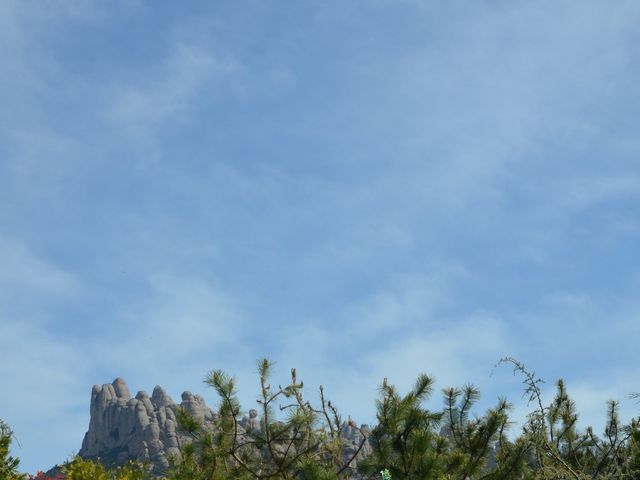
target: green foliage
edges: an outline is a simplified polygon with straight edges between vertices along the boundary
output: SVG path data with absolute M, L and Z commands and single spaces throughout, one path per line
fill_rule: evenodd
M 76 457 L 71 461 L 66 463 L 63 467 L 63 471 L 66 475 L 68 480 L 110 480 L 104 466 L 99 463 L 88 460 L 84 460 L 80 457 Z
M 555 397 L 549 406 L 544 406 L 541 397 L 540 380 L 521 363 L 509 356 L 499 362 L 513 365 L 514 373 L 522 374 L 529 400 L 537 406 L 529 415 L 527 424 L 523 427 L 523 434 L 519 441 L 528 445 L 532 453 L 530 468 L 536 473 L 534 478 L 583 480 L 590 479 L 640 479 L 640 461 L 638 443 L 640 437 L 638 421 L 634 419 L 629 425 L 621 425 L 618 414 L 618 402 L 612 400 L 607 403 L 607 421 L 604 431 L 604 438 L 597 437 L 590 426 L 583 433 L 576 430 L 577 415 L 574 403 L 569 397 L 563 380 L 557 380 Z
M 508 426 L 508 412 L 511 406 L 503 399 L 482 417 L 471 419 L 469 415 L 471 409 L 480 397 L 479 391 L 472 385 L 466 385 L 462 389 L 450 388 L 443 391 L 445 408 L 440 412 L 434 412 L 421 408 L 420 403 L 428 398 L 432 391 L 433 378 L 421 374 L 417 380 L 414 389 L 405 396 L 401 398 L 395 388 L 384 381 L 380 389 L 382 399 L 376 401 L 378 425 L 373 429 L 371 440 L 373 453 L 359 464 L 359 471 L 368 476 L 380 471 L 388 472 L 396 478 L 417 479 L 428 479 L 513 478 L 524 473 L 525 458 L 527 449 L 523 442 L 509 443 L 504 432 Z M 489 468 L 488 460 L 496 445 L 500 446 L 495 459 L 497 465 Z
M 5 480 L 20 480 L 25 478 L 25 475 L 20 474 L 16 471 L 19 465 L 19 459 L 12 457 L 9 453 L 13 435 L 12 431 L 4 421 L 0 420 L 0 479 Z
M 511 406 L 504 398 L 482 416 L 471 413 L 481 393 L 472 385 L 442 390 L 444 405 L 441 411 L 431 411 L 421 406 L 433 393 L 434 379 L 424 374 L 419 375 L 412 390 L 403 396 L 384 379 L 376 401 L 377 421 L 368 438 L 372 454 L 358 460 L 357 471 L 367 479 L 476 480 L 640 480 L 640 418 L 625 425 L 620 422 L 618 402 L 610 400 L 607 405 L 607 420 L 602 437 L 595 436 L 591 427 L 582 432 L 577 429 L 578 412 L 563 380 L 557 380 L 555 397 L 548 406 L 542 400 L 542 381 L 515 359 L 506 356 L 498 364 L 511 364 L 515 373 L 522 376 L 526 395 L 534 407 L 529 415 L 520 435 L 512 439 L 507 436 Z M 206 428 L 186 410 L 178 409 L 176 416 L 181 429 L 189 435 L 191 442 L 183 444 L 179 456 L 170 458 L 169 480 L 253 480 L 257 479 L 336 480 L 348 479 L 354 474 L 353 461 L 364 446 L 364 440 L 350 459 L 343 460 L 343 440 L 340 433 L 345 424 L 320 385 L 320 409 L 315 409 L 302 396 L 303 382 L 297 382 L 295 369 L 291 370 L 291 384 L 273 390 L 268 380 L 274 363 L 265 358 L 259 361 L 260 393 L 257 400 L 262 418 L 260 426 L 246 431 L 240 427 L 241 406 L 237 396 L 235 380 L 220 370 L 210 371 L 204 382 L 216 390 L 220 401 L 212 429 Z M 133 463 L 110 470 L 100 463 L 75 456 L 62 467 L 65 480 L 144 480 L 149 478 L 144 465 Z M 27 476 L 17 472 L 19 460 L 8 454 L 13 435 L 9 427 L 0 420 L 0 480 L 26 480 Z M 279 411 L 285 413 L 285 421 L 276 420 L 275 409 L 277 399 L 288 399 L 287 405 L 278 404 Z
M 239 427 L 241 408 L 235 387 L 235 380 L 220 370 L 211 371 L 205 379 L 205 383 L 213 388 L 221 399 L 213 430 L 204 429 L 187 411 L 180 409 L 177 416 L 178 423 L 182 430 L 191 436 L 192 442 L 182 448 L 180 457 L 170 458 L 169 478 L 174 480 L 223 479 L 264 479 L 269 478 L 319 480 L 336 480 L 340 473 L 348 472 L 350 460 L 344 465 L 340 456 L 342 448 L 342 440 L 339 435 L 342 420 L 330 402 L 325 402 L 323 390 L 320 386 L 321 409 L 315 410 L 302 396 L 303 382 L 297 382 L 295 369 L 291 370 L 292 381 L 288 386 L 272 389 L 269 379 L 273 365 L 269 359 L 261 359 L 257 365 L 260 382 L 260 394 L 257 400 L 262 416 L 261 427 L 245 433 Z M 287 416 L 286 421 L 277 421 L 274 410 L 275 402 L 280 398 L 291 399 L 289 404 L 279 407 Z M 327 421 L 319 426 L 320 414 Z
M 63 470 L 67 480 L 145 480 L 147 475 L 143 465 L 131 462 L 124 466 L 120 466 L 113 469 L 106 469 L 101 463 L 76 456 L 72 460 L 65 463 Z
M 406 478 L 435 478 L 444 474 L 446 467 L 446 441 L 438 435 L 435 429 L 440 423 L 443 413 L 433 413 L 421 407 L 421 403 L 432 395 L 434 379 L 425 375 L 419 375 L 413 390 L 403 397 L 399 395 L 394 386 L 389 385 L 386 378 L 378 390 L 382 398 L 376 401 L 378 425 L 373 428 L 371 435 L 372 455 L 359 464 L 358 468 L 361 473 L 371 475 L 383 470 L 388 470 L 393 477 Z
M 434 412 L 421 406 L 433 393 L 433 378 L 423 374 L 418 377 L 412 390 L 402 397 L 385 379 L 379 390 L 380 398 L 376 400 L 377 423 L 368 439 L 373 453 L 358 462 L 358 472 L 368 478 L 436 479 L 485 480 L 640 479 L 640 423 L 634 419 L 629 425 L 621 425 L 618 415 L 618 404 L 612 400 L 608 405 L 608 419 L 603 439 L 596 437 L 590 427 L 581 433 L 576 428 L 578 415 L 563 381 L 558 380 L 556 396 L 550 405 L 543 406 L 540 384 L 544 383 L 513 358 L 504 358 L 499 363 L 510 363 L 523 378 L 525 393 L 535 405 L 520 436 L 512 440 L 507 437 L 511 405 L 502 398 L 482 416 L 472 416 L 471 411 L 481 396 L 473 385 L 443 390 L 444 409 Z M 258 401 L 262 411 L 262 429 L 249 435 L 241 435 L 238 428 L 240 404 L 236 397 L 235 380 L 219 370 L 210 373 L 204 381 L 216 390 L 221 399 L 214 431 L 207 431 L 186 412 L 179 411 L 179 424 L 195 441 L 183 447 L 181 459 L 172 459 L 170 478 L 176 480 L 237 478 L 242 479 L 276 478 L 283 479 L 326 480 L 349 478 L 354 470 L 341 462 L 342 440 L 339 434 L 342 423 L 335 407 L 325 400 L 321 386 L 321 409 L 315 410 L 301 397 L 302 381 L 298 385 L 294 368 L 291 385 L 273 392 L 268 380 L 273 364 L 266 359 L 259 362 L 260 394 Z M 289 413 L 286 423 L 274 420 L 274 400 L 280 396 L 294 399 L 293 403 L 279 408 Z M 318 415 L 326 421 L 318 428 Z

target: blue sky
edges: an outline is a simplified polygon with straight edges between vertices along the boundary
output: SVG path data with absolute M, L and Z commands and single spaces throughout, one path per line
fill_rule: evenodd
M 507 394 L 519 419 L 528 411 L 519 380 L 506 368 L 489 375 L 499 357 L 514 355 L 547 381 L 546 395 L 552 395 L 553 380 L 564 377 L 586 424 L 602 429 L 606 399 L 619 399 L 625 421 L 640 410 L 627 394 L 640 389 L 637 349 L 640 336 L 640 62 L 640 4 L 634 1 L 340 1 L 117 2 L 30 2 L 0 1 L 0 310 L 0 416 L 11 425 L 20 443 L 12 446 L 25 472 L 48 468 L 78 451 L 89 421 L 90 387 L 123 376 L 133 392 L 161 385 L 177 400 L 184 389 L 203 394 L 213 408 L 218 398 L 201 382 L 208 371 L 218 367 L 237 377 L 243 408 L 253 408 L 258 389 L 255 361 L 267 355 L 276 362 L 274 383 L 286 384 L 293 366 L 315 405 L 320 383 L 341 412 L 361 422 L 374 422 L 376 389 L 384 377 L 405 392 L 421 372 L 436 376 L 438 389 L 473 381 L 484 393 L 479 412 Z M 442 399 L 436 394 L 428 406 L 439 409 Z

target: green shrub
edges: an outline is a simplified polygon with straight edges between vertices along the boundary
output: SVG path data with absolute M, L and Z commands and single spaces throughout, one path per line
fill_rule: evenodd
M 22 480 L 27 476 L 18 473 L 17 469 L 19 465 L 19 459 L 15 458 L 10 455 L 10 447 L 13 437 L 13 433 L 9 426 L 5 422 L 0 419 L 0 479 L 5 480 Z
M 148 477 L 143 466 L 137 463 L 130 462 L 129 464 L 111 469 L 107 469 L 99 462 L 82 458 L 76 455 L 72 460 L 66 463 L 62 468 L 67 480 L 143 480 Z

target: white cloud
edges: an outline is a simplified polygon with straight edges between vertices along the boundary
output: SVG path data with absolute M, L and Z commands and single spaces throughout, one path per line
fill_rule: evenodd
M 53 334 L 42 328 L 30 324 L 22 318 L 8 319 L 4 316 L 0 326 L 0 349 L 5 360 L 0 365 L 0 376 L 3 385 L 14 393 L 10 395 L 3 395 L 0 404 L 2 411 L 11 412 L 12 417 L 19 417 L 22 422 L 34 420 L 33 416 L 42 420 L 48 416 L 61 415 L 68 412 L 69 408 L 77 406 L 82 399 L 74 399 L 73 394 L 83 387 L 82 382 L 88 366 L 79 360 L 83 354 L 76 346 L 62 342 L 59 334 Z
M 220 96 L 229 87 L 224 82 L 241 68 L 238 64 L 222 60 L 208 49 L 195 45 L 178 42 L 173 45 L 160 66 L 148 72 L 145 84 L 131 85 L 120 85 L 116 87 L 111 107 L 107 112 L 107 116 L 116 128 L 136 138 L 147 140 L 164 121 L 170 120 L 173 122 L 187 119 L 186 113 L 203 101 Z
M 0 397 L 0 409 L 3 418 L 14 431 L 19 443 L 12 446 L 12 452 L 21 459 L 22 465 L 28 466 L 34 471 L 34 465 L 45 470 L 67 458 L 70 454 L 79 449 L 81 440 L 88 423 L 88 404 L 90 393 L 87 388 L 91 363 L 86 361 L 87 355 L 82 347 L 67 340 L 62 340 L 63 332 L 51 332 L 31 324 L 32 318 L 1 316 L 0 321 L 0 348 L 3 360 L 0 364 L 0 381 L 3 393 Z
M 640 178 L 636 175 L 629 175 L 609 176 L 596 175 L 588 177 L 580 177 L 571 180 L 561 187 L 562 193 L 558 192 L 558 202 L 555 204 L 564 204 L 573 209 L 579 210 L 588 208 L 607 201 L 613 201 L 627 199 L 640 198 Z
M 36 460 L 49 463 L 41 468 L 48 468 L 71 453 L 67 448 L 72 440 L 81 439 L 87 397 L 85 393 L 87 374 L 90 365 L 82 361 L 84 351 L 70 340 L 60 340 L 66 336 L 56 323 L 51 323 L 51 307 L 59 301 L 79 298 L 83 291 L 80 280 L 75 275 L 37 256 L 25 245 L 13 239 L 0 237 L 0 248 L 0 350 L 3 359 L 0 363 L 0 383 L 4 391 L 0 398 L 0 410 L 4 419 L 13 429 L 24 450 L 15 444 L 14 451 L 27 465 Z M 52 432 L 56 432 L 58 442 L 51 443 Z
M 194 389 L 199 392 L 203 389 L 202 380 L 208 371 L 226 363 L 231 355 L 251 359 L 248 341 L 243 339 L 249 328 L 248 320 L 233 296 L 225 292 L 214 282 L 179 274 L 172 275 L 158 274 L 150 277 L 150 291 L 148 295 L 120 308 L 108 319 L 99 336 L 89 340 L 87 350 L 101 353 L 93 358 L 94 367 L 104 373 L 108 378 L 95 378 L 91 383 L 107 383 L 119 376 L 141 389 L 148 389 L 159 383 L 179 401 L 179 394 L 184 390 Z
M 92 320 L 95 331 L 81 341 L 74 340 L 54 324 L 45 329 L 34 324 L 32 314 L 27 318 L 4 315 L 0 318 L 0 349 L 9 361 L 0 364 L 0 382 L 13 392 L 0 398 L 0 409 L 20 440 L 22 448 L 14 446 L 14 452 L 21 457 L 25 465 L 33 466 L 36 459 L 40 468 L 47 469 L 78 450 L 89 421 L 88 412 L 91 384 L 109 383 L 117 376 L 125 377 L 131 389 L 151 390 L 155 384 L 161 384 L 179 403 L 182 390 L 190 390 L 214 397 L 201 382 L 208 371 L 229 364 L 229 358 L 241 358 L 244 369 L 254 356 L 248 343 L 242 339 L 247 330 L 246 318 L 232 298 L 212 282 L 183 275 L 157 275 L 150 277 L 151 294 L 121 308 L 117 314 L 96 312 Z M 47 270 L 46 265 L 32 261 L 39 268 L 31 267 L 28 271 L 42 277 L 37 284 L 37 288 L 64 288 L 65 275 L 57 276 Z M 23 288 L 31 288 L 28 275 L 16 275 L 12 279 L 25 277 Z M 56 446 L 50 445 L 54 431 L 57 439 Z
M 436 377 L 437 387 L 429 407 L 439 409 L 441 404 L 439 389 L 450 386 L 459 386 L 468 382 L 477 382 L 482 386 L 489 383 L 489 373 L 497 358 L 508 353 L 508 335 L 506 325 L 493 317 L 481 314 L 459 322 L 451 321 L 449 327 L 439 328 L 430 333 L 415 329 L 401 340 L 385 342 L 383 336 L 374 346 L 367 348 L 362 344 L 358 336 L 310 325 L 295 329 L 285 336 L 284 346 L 274 358 L 279 365 L 275 375 L 283 386 L 287 381 L 290 367 L 297 367 L 298 379 L 305 382 L 305 396 L 314 406 L 319 406 L 318 386 L 322 384 L 325 389 L 325 397 L 338 407 L 343 417 L 350 416 L 359 423 L 375 421 L 374 399 L 378 397 L 377 390 L 384 377 L 404 394 L 413 387 L 415 380 L 421 372 Z
M 629 398 L 629 394 L 637 390 L 634 379 L 638 377 L 638 371 L 627 369 L 623 371 L 611 369 L 604 373 L 599 370 L 596 377 L 587 372 L 583 372 L 571 379 L 564 378 L 568 396 L 575 402 L 578 415 L 577 427 L 581 432 L 588 426 L 592 426 L 595 435 L 603 435 L 607 417 L 607 401 L 612 400 L 619 402 L 619 418 L 622 424 L 628 424 L 632 418 L 640 417 L 640 408 L 635 400 Z M 525 424 L 527 415 L 538 408 L 537 402 L 527 403 L 528 397 L 521 397 L 516 389 L 512 389 L 509 400 L 515 405 L 512 415 L 514 427 L 510 433 L 515 434 L 521 433 L 521 427 Z M 544 378 L 545 383 L 540 384 L 542 402 L 545 407 L 550 405 L 556 393 L 556 384 L 557 378 Z M 504 389 L 508 387 L 508 382 L 503 381 L 500 386 Z M 521 377 L 516 375 L 516 380 L 520 383 Z M 525 387 L 521 386 L 520 390 L 524 391 Z
M 219 343 L 236 341 L 246 323 L 237 305 L 214 284 L 190 277 L 161 275 L 150 278 L 154 293 L 152 298 L 138 318 L 130 318 L 133 323 L 141 323 L 142 329 L 155 337 L 153 340 L 161 350 L 169 346 L 178 354 L 185 354 L 191 351 L 210 347 Z
M 481 385 L 498 356 L 525 351 L 535 360 L 547 357 L 571 359 L 611 329 L 627 348 L 639 322 L 629 312 L 614 315 L 608 327 L 596 325 L 607 310 L 585 292 L 558 293 L 550 300 L 531 299 L 528 314 L 478 310 L 456 287 L 468 271 L 432 266 L 434 258 L 481 256 L 474 239 L 497 242 L 497 280 L 506 285 L 510 275 L 555 275 L 556 247 L 568 246 L 566 232 L 576 226 L 572 214 L 611 201 L 638 199 L 640 179 L 624 170 L 577 175 L 582 160 L 564 159 L 544 142 L 586 143 L 570 153 L 587 152 L 590 142 L 605 140 L 630 155 L 638 144 L 623 138 L 590 109 L 622 96 L 619 81 L 628 77 L 626 29 L 634 16 L 613 10 L 608 23 L 593 8 L 581 10 L 577 20 L 566 23 L 570 8 L 551 14 L 542 7 L 511 8 L 499 12 L 479 7 L 481 21 L 469 22 L 469 11 L 458 9 L 444 33 L 435 28 L 426 42 L 368 51 L 341 64 L 324 45 L 308 64 L 304 53 L 269 43 L 256 54 L 250 25 L 247 44 L 235 47 L 211 19 L 193 35 L 191 20 L 177 19 L 154 40 L 169 44 L 164 57 L 150 67 L 128 64 L 128 57 L 107 59 L 117 75 L 80 85 L 66 65 L 78 67 L 65 53 L 42 45 L 68 17 L 82 24 L 105 21 L 108 12 L 68 1 L 53 17 L 9 1 L 0 5 L 0 33 L 8 83 L 6 123 L 10 199 L 61 202 L 76 214 L 74 201 L 109 215 L 98 230 L 97 252 L 106 238 L 118 264 L 126 263 L 128 248 L 136 247 L 143 278 L 150 263 L 166 266 L 187 257 L 211 265 L 211 257 L 240 251 L 237 242 L 273 269 L 273 257 L 286 259 L 288 269 L 249 272 L 269 284 L 255 303 L 295 316 L 318 306 L 334 318 L 303 317 L 274 333 L 281 350 L 275 351 L 266 332 L 280 324 L 264 325 L 241 307 L 251 294 L 230 291 L 223 283 L 175 271 L 149 277 L 141 298 L 113 297 L 120 305 L 89 319 L 90 335 L 82 345 L 64 345 L 56 332 L 40 328 L 39 315 L 48 316 L 49 300 L 95 298 L 103 293 L 20 244 L 0 237 L 0 329 L 2 346 L 19 360 L 20 369 L 0 369 L 1 380 L 34 399 L 48 388 L 56 398 L 49 411 L 88 402 L 90 386 L 124 376 L 133 390 L 162 385 L 178 400 L 182 389 L 211 393 L 201 382 L 208 369 L 221 367 L 237 376 L 244 407 L 253 407 L 257 384 L 254 359 L 268 353 L 277 363 L 273 384 L 288 382 L 290 367 L 297 367 L 309 398 L 316 400 L 320 382 L 343 413 L 360 420 L 371 420 L 376 388 L 385 376 L 405 393 L 420 372 L 436 375 L 439 387 L 472 381 Z M 109 177 L 108 194 L 88 195 L 103 173 L 111 174 L 118 155 L 104 155 L 130 143 L 154 154 L 165 129 L 210 118 L 200 112 L 217 99 L 238 101 L 259 119 L 267 102 L 258 101 L 288 90 L 296 92 L 253 138 L 271 150 L 264 164 L 227 151 L 212 152 L 230 156 L 201 176 L 184 166 L 162 165 L 163 185 L 150 192 L 144 186 L 147 171 L 135 172 L 124 184 Z M 630 386 L 622 380 L 597 387 L 583 374 L 574 378 L 579 407 L 594 413 L 606 397 Z M 89 138 L 70 140 L 74 131 L 42 98 L 62 104 L 73 96 L 77 112 L 97 121 Z M 363 295 L 345 306 L 321 298 L 314 289 L 340 280 L 345 296 Z M 302 309 L 276 288 L 303 282 L 312 305 Z M 331 72 L 337 86 L 304 94 L 314 83 L 312 62 Z M 548 272 L 503 272 L 522 259 L 547 263 Z M 565 332 L 580 328 L 580 338 L 568 344 L 563 336 L 544 338 L 539 332 L 551 327 Z M 638 222 L 618 210 L 619 231 L 638 232 Z M 114 201 L 134 184 L 143 204 Z M 316 146 L 313 161 L 336 154 L 334 163 L 305 165 L 307 153 Z M 166 209 L 165 191 L 181 201 L 184 211 Z M 230 144 L 241 145 L 243 132 L 227 132 Z M 470 282 L 491 282 L 489 267 Z M 282 150 L 268 137 L 275 132 L 276 139 L 292 138 Z M 358 28 L 375 27 L 369 15 L 358 19 Z M 69 184 L 87 187 L 80 196 L 65 191 Z M 94 157 L 102 159 L 105 170 L 86 167 Z M 347 45 L 351 36 L 317 39 Z M 607 34 L 594 36 L 591 28 L 607 23 Z M 206 251 L 215 224 L 216 252 Z M 5 403 L 15 411 L 21 400 L 19 394 Z M 67 226 L 83 230 L 83 226 L 70 214 Z M 71 171 L 79 176 L 66 184 L 58 180 Z M 512 338 L 518 327 L 526 338 L 519 344 Z M 277 292 L 284 305 L 275 305 L 269 294 Z M 18 296 L 24 312 L 11 312 Z M 506 309 L 517 310 L 505 291 Z M 294 37 L 315 41 L 316 32 Z M 233 278 L 236 272 L 226 270 L 218 278 Z M 501 238 L 521 229 L 512 241 Z M 374 282 L 357 276 L 380 275 Z M 327 9 L 324 22 L 336 20 Z M 498 388 L 486 380 L 490 394 Z M 398 251 L 401 264 L 391 265 Z
M 467 318 L 441 319 L 421 329 L 416 329 L 404 339 L 395 342 L 387 348 L 380 348 L 366 356 L 367 362 L 375 369 L 377 378 L 388 377 L 390 381 L 395 378 L 396 383 L 406 389 L 412 385 L 418 373 L 422 372 L 435 376 L 442 387 L 459 385 L 471 381 L 487 378 L 491 368 L 497 359 L 510 353 L 508 326 L 501 320 L 489 313 L 470 314 Z
M 350 415 L 358 422 L 372 422 L 375 418 L 374 400 L 377 396 L 377 388 L 385 377 L 403 393 L 413 387 L 415 380 L 421 372 L 437 377 L 437 389 L 469 382 L 489 383 L 489 372 L 499 357 L 518 353 L 511 341 L 508 325 L 498 317 L 488 312 L 478 312 L 459 317 L 443 313 L 451 300 L 451 273 L 440 277 L 402 277 L 387 291 L 371 295 L 343 309 L 338 319 L 329 323 L 315 319 L 288 326 L 278 337 L 280 349 L 273 356 L 279 365 L 277 373 L 283 383 L 289 379 L 283 375 L 296 366 L 299 378 L 305 382 L 306 397 L 319 407 L 318 386 L 322 384 L 325 388 L 325 394 L 339 409 L 344 416 Z M 440 393 L 436 390 L 432 408 L 440 408 Z
M 583 429 L 591 425 L 595 433 L 599 435 L 603 433 L 607 418 L 607 401 L 612 400 L 619 401 L 619 413 L 620 421 L 624 424 L 628 423 L 632 418 L 639 416 L 640 409 L 633 399 L 629 399 L 629 394 L 639 389 L 634 379 L 639 378 L 640 369 L 628 369 L 623 372 L 610 371 L 610 376 L 598 375 L 598 378 L 581 378 L 567 385 L 568 394 L 576 403 L 576 409 L 579 415 L 578 427 Z
M 77 293 L 80 289 L 80 283 L 76 276 L 36 256 L 23 244 L 5 237 L 0 237 L 0 263 L 3 267 L 0 271 L 0 285 L 2 292 L 0 296 L 4 297 L 7 302 L 13 293 L 27 291 L 34 295 L 40 294 L 49 295 L 71 295 Z
M 374 294 L 364 300 L 347 308 L 343 314 L 347 334 L 370 338 L 395 330 L 401 330 L 407 328 L 415 328 L 420 325 L 431 323 L 438 310 L 451 303 L 451 293 L 448 289 L 449 279 L 444 276 L 400 276 L 391 290 Z

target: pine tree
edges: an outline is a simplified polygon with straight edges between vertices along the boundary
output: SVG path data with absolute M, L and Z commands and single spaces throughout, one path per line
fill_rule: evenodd
M 432 412 L 421 407 L 421 402 L 429 398 L 432 392 L 433 378 L 423 374 L 418 377 L 412 391 L 403 397 L 385 380 L 380 388 L 381 399 L 376 401 L 378 425 L 372 430 L 373 453 L 359 464 L 359 471 L 370 477 L 381 471 L 388 471 L 393 478 L 422 479 L 510 479 L 524 472 L 526 449 L 522 442 L 509 443 L 504 433 L 509 424 L 508 413 L 510 406 L 505 400 L 500 400 L 497 406 L 481 417 L 470 419 L 470 411 L 479 398 L 479 392 L 473 385 L 466 385 L 462 389 L 450 388 L 443 391 L 445 408 L 440 412 Z M 488 461 L 496 443 L 500 450 L 496 455 L 497 466 L 489 466 Z
M 421 403 L 432 395 L 434 379 L 424 374 L 418 377 L 413 390 L 402 398 L 394 386 L 389 384 L 385 378 L 379 389 L 381 397 L 376 402 L 378 424 L 372 429 L 371 436 L 372 454 L 358 464 L 359 472 L 371 476 L 386 469 L 393 478 L 413 478 L 417 479 L 438 478 L 444 474 L 446 467 L 446 441 L 435 432 L 442 418 L 442 413 L 434 413 L 421 407 Z
M 0 479 L 5 480 L 22 480 L 27 476 L 20 474 L 17 470 L 20 462 L 18 458 L 12 457 L 10 454 L 10 447 L 13 437 L 13 433 L 9 426 L 5 422 L 0 419 Z
M 339 435 L 341 422 L 340 416 L 330 402 L 325 402 L 323 390 L 320 386 L 322 409 L 316 410 L 302 396 L 303 381 L 298 383 L 295 368 L 291 370 L 292 383 L 274 391 L 269 383 L 273 362 L 265 358 L 257 363 L 260 380 L 260 394 L 258 400 L 262 414 L 261 429 L 243 433 L 240 428 L 241 407 L 235 387 L 235 380 L 220 370 L 210 371 L 204 382 L 215 389 L 220 399 L 217 417 L 212 430 L 207 429 L 183 409 L 178 410 L 177 420 L 181 429 L 189 434 L 193 441 L 181 449 L 181 458 L 170 458 L 169 477 L 174 480 L 223 479 L 264 479 L 268 478 L 318 480 L 335 480 L 347 469 L 351 459 L 343 465 L 341 461 L 342 440 Z M 287 416 L 286 421 L 276 421 L 274 403 L 281 397 L 292 399 L 292 403 L 279 407 Z M 328 423 L 318 425 L 321 414 Z M 332 420 L 329 411 L 334 415 Z
M 620 424 L 618 402 L 610 400 L 607 405 L 607 422 L 605 426 L 603 439 L 596 436 L 590 426 L 583 433 L 576 430 L 578 415 L 573 401 L 569 396 L 564 382 L 561 378 L 556 384 L 556 394 L 551 404 L 544 407 L 540 385 L 543 381 L 527 370 L 522 363 L 509 356 L 500 360 L 499 364 L 508 363 L 513 366 L 514 372 L 522 375 L 529 401 L 534 403 L 536 407 L 529 415 L 527 423 L 523 428 L 523 434 L 519 441 L 529 445 L 533 454 L 530 465 L 539 479 L 577 480 L 608 479 L 640 479 L 640 433 L 638 421 L 634 419 L 629 425 Z

